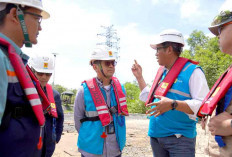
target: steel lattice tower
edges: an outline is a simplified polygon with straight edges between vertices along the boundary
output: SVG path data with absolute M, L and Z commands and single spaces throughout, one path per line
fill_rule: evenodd
M 111 50 L 115 53 L 116 59 L 119 60 L 119 58 L 120 58 L 118 54 L 119 54 L 120 49 L 119 45 L 120 39 L 117 35 L 117 30 L 115 29 L 113 29 L 113 25 L 107 27 L 105 26 L 101 26 L 104 30 L 104 32 L 99 34 L 97 34 L 97 36 L 101 36 L 101 37 L 105 38 L 105 42 L 100 42 L 96 44 L 99 45 L 106 45 Z

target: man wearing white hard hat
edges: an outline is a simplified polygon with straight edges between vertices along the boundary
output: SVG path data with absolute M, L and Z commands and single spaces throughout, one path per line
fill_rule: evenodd
M 42 151 L 42 157 L 51 157 L 55 149 L 55 145 L 59 142 L 63 129 L 63 123 L 64 119 L 63 110 L 61 104 L 61 100 L 59 92 L 52 88 L 53 87 L 47 83 L 50 79 L 54 71 L 54 67 L 53 56 L 51 55 L 42 54 L 38 54 L 36 55 L 35 55 L 29 59 L 29 65 L 34 73 L 35 75 L 38 79 L 44 91 L 48 97 L 50 101 L 52 110 L 51 111 L 51 113 L 47 112 L 48 113 L 45 113 L 46 122 L 45 122 L 43 146 Z M 52 112 L 57 112 L 57 116 L 55 116 Z
M 232 80 L 232 71 L 230 66 L 221 76 L 216 82 L 207 96 L 199 112 L 199 116 L 203 117 L 211 115 L 214 109 L 216 109 L 216 113 L 209 121 L 208 127 L 211 134 L 215 136 L 215 140 L 219 147 L 219 152 L 220 157 L 228 157 L 232 156 L 232 112 L 232 86 L 231 88 Z M 232 13 L 231 8 L 227 10 L 222 10 L 214 19 L 209 29 L 214 35 L 218 37 L 219 41 L 219 46 L 221 51 L 226 54 L 232 55 Z M 211 112 L 206 112 L 208 108 L 212 109 Z
M 147 87 L 142 75 L 142 68 L 136 61 L 132 68 L 132 71 L 138 82 L 141 90 L 140 99 L 145 102 L 146 106 L 151 108 L 147 112 L 150 116 L 150 121 L 148 134 L 150 137 L 150 141 L 154 157 L 172 157 L 176 156 L 187 157 L 195 157 L 196 127 L 196 122 L 197 124 L 196 115 L 198 110 L 204 97 L 209 90 L 205 76 L 203 72 L 196 62 L 180 57 L 184 44 L 183 34 L 176 30 L 170 29 L 161 32 L 157 37 L 154 44 L 149 45 L 155 50 L 157 60 L 160 66 L 157 73 L 153 84 L 151 88 Z
M 115 70 L 116 63 L 116 59 L 114 53 L 103 47 L 104 48 L 96 48 L 92 54 L 90 59 L 90 63 L 97 75 L 97 76 L 89 80 L 85 80 L 80 88 L 77 93 L 74 106 L 74 113 L 75 127 L 79 134 L 78 141 L 77 145 L 82 157 L 120 157 L 126 141 L 126 133 L 125 118 L 128 114 L 127 106 L 126 101 L 125 90 L 116 77 L 113 77 Z
M 40 156 L 42 145 L 42 132 L 45 121 L 43 113 L 42 103 L 39 95 L 31 79 L 30 74 L 27 72 L 26 67 L 27 61 L 29 57 L 22 52 L 20 48 L 24 45 L 27 47 L 32 47 L 32 44 L 37 44 L 37 37 L 42 28 L 40 24 L 42 19 L 48 18 L 49 14 L 43 9 L 41 0 L 1 0 L 0 3 L 0 71 L 1 75 L 0 84 L 0 137 L 1 140 L 0 145 L 0 157 L 19 157 L 34 156 L 32 157 Z

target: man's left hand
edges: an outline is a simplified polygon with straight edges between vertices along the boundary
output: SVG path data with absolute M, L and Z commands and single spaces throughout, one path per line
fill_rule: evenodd
M 213 117 L 209 120 L 209 125 L 208 123 L 209 130 L 213 136 L 214 135 L 228 136 L 232 135 L 232 129 L 231 124 L 232 116 L 227 112 L 222 112 L 224 113 L 220 113 L 220 114 Z
M 160 101 L 151 103 L 146 105 L 148 106 L 146 107 L 155 106 L 157 107 L 151 109 L 146 112 L 146 114 L 150 114 L 150 116 L 156 115 L 154 116 L 156 117 L 172 109 L 171 105 L 173 101 L 173 100 L 166 97 L 161 96 L 157 96 L 157 95 L 154 97 L 160 99 Z M 150 112 L 155 112 L 153 113 Z

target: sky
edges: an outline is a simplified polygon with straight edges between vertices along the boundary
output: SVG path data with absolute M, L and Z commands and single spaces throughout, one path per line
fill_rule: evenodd
M 207 35 L 213 37 L 208 29 L 214 17 L 222 10 L 232 6 L 232 0 L 43 0 L 43 7 L 50 13 L 51 17 L 42 21 L 42 31 L 40 31 L 38 38 L 38 44 L 33 46 L 33 48 L 23 48 L 23 52 L 31 56 L 36 53 L 49 53 L 47 54 L 57 53 L 55 60 L 55 72 L 49 82 L 61 85 L 70 89 L 78 89 L 81 84 L 84 80 L 97 76 L 95 72 L 89 64 L 89 59 L 91 54 L 96 46 L 96 43 L 100 41 L 98 34 L 105 30 L 100 26 L 114 26 L 120 39 L 120 50 L 119 54 L 120 58 L 116 67 L 116 76 L 121 83 L 132 82 L 136 80 L 131 71 L 135 58 L 142 67 L 144 79 L 149 84 L 151 84 L 159 67 L 158 63 L 156 62 L 155 51 L 149 46 L 158 34 L 165 29 L 176 29 L 183 33 L 185 41 L 194 30 L 201 30 Z M 187 43 L 185 48 L 188 48 Z

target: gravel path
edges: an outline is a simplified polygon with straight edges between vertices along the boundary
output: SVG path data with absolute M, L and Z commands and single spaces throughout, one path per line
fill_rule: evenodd
M 152 153 L 150 145 L 149 138 L 147 135 L 147 133 L 149 121 L 146 117 L 146 115 L 138 114 L 130 114 L 130 116 L 126 118 L 127 132 L 127 141 L 126 146 L 123 151 L 123 157 L 152 157 Z M 72 113 L 68 114 L 65 114 L 64 129 L 62 137 L 60 142 L 57 144 L 56 149 L 53 155 L 53 157 L 68 157 L 73 156 L 80 157 L 80 153 L 78 151 L 76 146 L 78 134 L 75 129 L 73 117 Z M 196 157 L 209 157 L 209 156 L 206 150 L 208 149 L 211 142 L 210 143 L 209 136 L 211 140 L 211 138 L 208 133 L 201 129 L 200 125 L 198 124 L 197 123 L 197 128 L 198 134 L 196 144 Z M 213 152 L 215 152 L 214 154 L 216 154 L 217 150 L 216 149 L 218 148 L 213 145 L 210 149 L 214 149 Z M 214 156 L 212 152 L 210 155 L 212 157 Z

